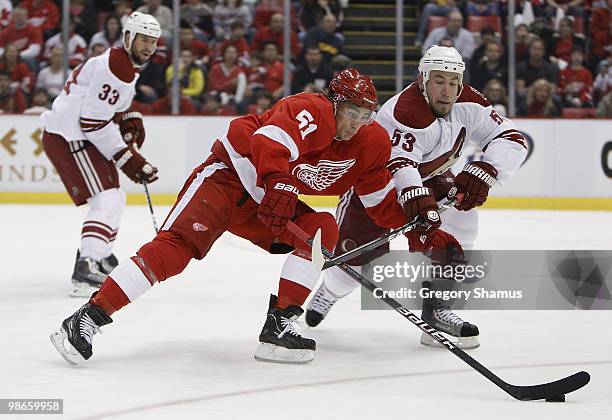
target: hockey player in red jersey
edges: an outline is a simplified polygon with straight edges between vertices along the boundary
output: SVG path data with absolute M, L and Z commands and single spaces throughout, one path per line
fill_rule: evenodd
M 303 311 L 301 307 L 320 275 L 310 264 L 311 248 L 284 229 L 290 219 L 310 235 L 321 229 L 323 245 L 334 248 L 338 235 L 337 225 L 332 214 L 314 211 L 298 199 L 298 193 L 309 195 L 342 195 L 352 187 L 360 196 L 366 213 L 381 226 L 396 226 L 406 221 L 406 216 L 398 203 L 391 176 L 386 167 L 391 148 L 386 131 L 372 119 L 377 103 L 377 95 L 372 80 L 353 69 L 347 69 L 336 76 L 330 83 L 327 94 L 302 93 L 282 99 L 271 109 L 259 115 L 249 115 L 235 119 L 230 123 L 226 136 L 212 144 L 212 154 L 189 177 L 156 238 L 139 249 L 133 257 L 123 262 L 111 272 L 98 292 L 78 311 L 63 322 L 61 329 L 50 337 L 67 362 L 76 363 L 92 356 L 91 337 L 102 326 L 112 322 L 110 315 L 136 299 L 156 283 L 182 272 L 191 259 L 202 259 L 223 232 L 228 231 L 246 239 L 270 253 L 289 253 L 281 272 L 277 296 L 272 294 L 255 359 L 291 363 L 305 363 L 314 359 L 315 342 L 298 334 L 293 324 Z
M 77 206 L 88 204 L 89 210 L 82 226 L 81 241 L 72 276 L 71 296 L 86 297 L 99 288 L 106 277 L 118 263 L 112 251 L 125 201 L 125 193 L 120 189 L 117 168 L 121 169 L 131 180 L 138 183 L 153 182 L 157 179 L 157 169 L 148 163 L 138 151 L 146 138 L 141 115 L 135 112 L 128 112 L 135 94 L 135 85 L 138 78 L 138 70 L 155 52 L 157 41 L 161 34 L 160 25 L 154 17 L 134 11 L 129 17 L 123 29 L 123 48 L 111 48 L 100 56 L 88 60 L 75 69 L 69 77 L 63 90 L 53 103 L 52 109 L 42 114 L 41 119 L 44 127 L 43 142 L 44 150 L 57 171 L 70 197 Z
M 429 218 L 425 228 L 417 228 L 408 233 L 410 251 L 434 256 L 445 261 L 463 260 L 463 249 L 471 249 L 477 233 L 478 217 L 475 209 L 486 201 L 490 189 L 496 182 L 503 184 L 518 170 L 527 153 L 526 142 L 511 121 L 498 115 L 480 93 L 462 81 L 465 66 L 459 53 L 452 47 L 432 46 L 419 63 L 419 79 L 385 103 L 375 118 L 387 131 L 393 147 L 388 167 L 393 176 L 397 192 L 409 218 Z M 378 226 L 363 210 L 358 191 L 350 191 L 341 200 L 337 213 L 340 235 L 336 253 L 341 254 L 383 235 L 388 231 Z M 451 310 L 449 302 L 432 298 L 423 300 L 422 318 L 432 326 L 450 335 L 457 345 L 464 348 L 477 348 L 479 331 L 476 326 L 463 320 Z M 314 294 L 307 308 L 306 321 L 311 327 L 318 325 L 338 299 L 351 293 L 359 285 L 336 267 L 324 271 L 321 285 Z M 455 177 L 450 170 L 470 141 L 475 142 L 484 152 L 481 160 L 468 163 Z M 460 200 L 455 207 L 437 215 L 438 201 L 444 200 L 452 187 L 456 187 Z M 388 244 L 369 254 L 351 261 L 358 268 L 390 250 Z M 424 289 L 451 289 L 455 282 L 438 279 L 428 279 L 423 282 Z M 422 334 L 421 344 L 433 346 L 437 343 L 426 334 Z

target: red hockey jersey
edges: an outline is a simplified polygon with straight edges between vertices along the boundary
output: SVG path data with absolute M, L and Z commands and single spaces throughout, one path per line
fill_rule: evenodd
M 389 227 L 400 226 L 406 222 L 404 213 L 398 202 L 392 178 L 385 165 L 390 157 L 391 145 L 386 131 L 376 122 L 362 127 L 350 141 L 335 141 L 336 131 L 335 118 L 331 102 L 322 94 L 302 93 L 282 99 L 273 108 L 259 115 L 248 115 L 232 121 L 225 138 L 221 140 L 229 159 L 249 194 L 259 203 L 264 196 L 263 181 L 270 173 L 287 172 L 292 174 L 301 193 L 307 195 L 341 195 L 354 187 L 369 214 L 380 226 Z

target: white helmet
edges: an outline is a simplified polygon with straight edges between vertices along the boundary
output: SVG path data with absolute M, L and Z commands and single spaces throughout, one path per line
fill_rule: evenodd
M 447 47 L 434 45 L 429 48 L 419 62 L 418 70 L 423 79 L 423 86 L 425 86 L 430 76 L 431 70 L 437 70 L 446 72 L 457 73 L 459 76 L 459 89 L 458 96 L 463 88 L 462 78 L 465 68 L 465 64 L 459 52 L 453 47 Z M 426 93 L 424 97 L 428 100 Z
M 126 22 L 122 30 L 122 37 L 123 45 L 126 51 L 130 52 L 133 41 L 138 33 L 155 38 L 159 38 L 162 34 L 160 25 L 157 19 L 151 15 L 135 11 L 136 12 L 131 13 Z M 125 34 L 129 31 L 129 37 L 127 43 L 125 40 Z

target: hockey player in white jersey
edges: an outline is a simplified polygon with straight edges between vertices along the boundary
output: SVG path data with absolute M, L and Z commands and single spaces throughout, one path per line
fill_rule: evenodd
M 418 81 L 412 84 L 384 104 L 375 118 L 388 132 L 393 146 L 390 160 L 387 165 L 393 176 L 399 200 L 408 214 L 423 221 L 423 226 L 407 233 L 410 251 L 436 256 L 447 262 L 458 262 L 464 259 L 463 249 L 472 249 L 478 227 L 478 217 L 475 207 L 480 206 L 486 201 L 490 189 L 495 183 L 504 184 L 519 168 L 527 154 L 526 141 L 511 121 L 497 114 L 486 99 L 475 89 L 462 83 L 465 66 L 460 54 L 452 47 L 432 46 L 420 61 Z M 388 231 L 375 225 L 365 214 L 360 198 L 350 191 L 341 200 L 337 210 L 337 220 L 341 231 L 336 250 L 337 256 L 381 236 Z M 478 348 L 478 327 L 462 319 L 452 311 L 448 301 L 433 299 L 423 299 L 422 318 L 432 326 L 448 334 L 457 345 L 464 348 Z M 306 314 L 306 322 L 312 327 L 318 325 L 337 301 L 358 287 L 358 283 L 336 267 L 324 271 L 321 284 L 311 299 Z M 456 177 L 448 170 L 459 158 L 469 141 L 474 142 L 484 151 L 481 160 L 468 163 Z M 454 207 L 438 215 L 438 201 L 444 200 L 452 187 L 456 187 L 460 199 Z M 358 268 L 390 250 L 388 243 L 373 252 L 348 262 Z M 423 282 L 423 288 L 436 289 L 452 288 L 454 282 L 427 280 Z M 430 346 L 438 344 L 426 334 L 422 334 L 421 343 Z
M 63 90 L 53 103 L 52 109 L 42 114 L 44 150 L 56 169 L 70 197 L 77 206 L 88 203 L 89 209 L 81 230 L 81 241 L 72 275 L 71 296 L 87 297 L 100 286 L 106 277 L 118 263 L 112 251 L 125 201 L 125 193 L 120 189 L 117 168 L 121 169 L 132 181 L 139 183 L 157 181 L 157 169 L 147 162 L 139 152 L 145 137 L 142 116 L 135 112 L 128 112 L 135 94 L 135 85 L 139 75 L 137 69 L 154 55 L 161 30 L 158 21 L 151 15 L 135 12 L 129 16 L 123 29 L 123 48 L 110 48 L 100 56 L 92 58 L 73 70 L 67 81 Z

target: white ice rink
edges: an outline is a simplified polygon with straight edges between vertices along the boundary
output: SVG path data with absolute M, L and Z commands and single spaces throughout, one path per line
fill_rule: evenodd
M 473 311 L 465 316 L 480 326 L 482 347 L 469 353 L 507 381 L 517 384 L 533 384 L 556 379 L 586 369 L 593 378 L 585 388 L 567 396 L 567 403 L 516 402 L 447 351 L 426 349 L 418 343 L 420 333 L 413 325 L 392 311 L 360 311 L 358 292 L 340 302 L 320 327 L 304 334 L 317 340 L 316 361 L 303 366 L 262 363 L 253 359 L 270 292 L 275 292 L 283 256 L 269 256 L 240 238 L 225 234 L 204 261 L 194 261 L 184 273 L 153 288 L 137 301 L 113 316 L 114 322 L 94 338 L 94 358 L 79 367 L 69 366 L 49 343 L 49 333 L 86 300 L 66 296 L 85 209 L 71 206 L 1 205 L 0 210 L 0 335 L 0 398 L 64 398 L 64 418 L 175 419 L 403 419 L 611 419 L 612 406 L 612 311 Z M 500 211 L 481 211 L 480 235 L 476 247 L 492 249 L 612 249 L 612 213 Z M 131 206 L 126 209 L 114 252 L 121 258 L 129 257 L 143 243 L 152 238 L 153 229 L 146 206 Z M 156 207 L 159 220 L 163 218 L 168 207 Z

